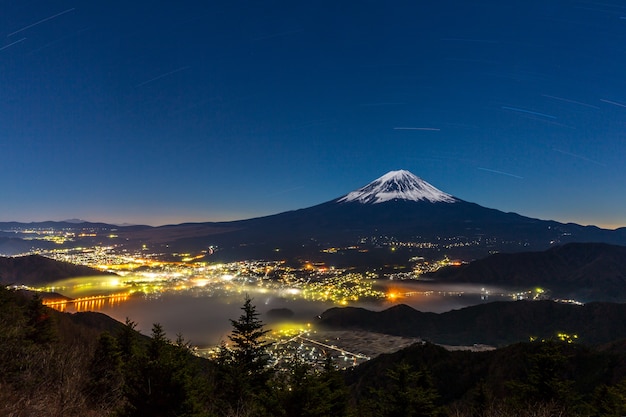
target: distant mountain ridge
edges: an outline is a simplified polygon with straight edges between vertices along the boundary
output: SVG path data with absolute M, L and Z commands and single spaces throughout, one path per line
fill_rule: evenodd
M 576 341 L 585 344 L 602 344 L 626 337 L 626 304 L 606 303 L 590 303 L 583 306 L 546 301 L 535 301 L 495 302 L 468 307 L 439 314 L 418 311 L 406 305 L 398 305 L 379 312 L 354 307 L 332 308 L 322 313 L 316 325 L 325 328 L 337 330 L 355 329 L 408 337 L 418 337 L 442 344 L 459 345 L 485 344 L 496 346 L 504 346 L 512 343 L 528 341 L 532 338 L 546 339 L 555 338 L 559 332 L 577 336 Z
M 581 301 L 607 301 L 626 302 L 626 247 L 599 243 L 571 243 L 541 252 L 501 253 L 460 266 L 446 268 L 429 275 L 438 282 L 476 283 L 528 289 L 537 286 L 545 286 L 552 290 L 554 297 L 567 298 L 573 297 Z
M 399 170 L 390 172 L 361 188 L 336 199 L 312 207 L 256 218 L 231 222 L 195 224 L 197 236 L 181 237 L 167 244 L 186 251 L 209 245 L 219 246 L 215 259 L 237 260 L 237 253 L 264 258 L 275 256 L 274 249 L 279 249 L 282 256 L 315 259 L 324 259 L 319 250 L 334 246 L 349 246 L 377 239 L 370 247 L 370 252 L 379 244 L 381 238 L 395 241 L 436 243 L 454 240 L 445 249 L 435 248 L 440 257 L 443 253 L 453 257 L 480 258 L 494 252 L 515 252 L 533 250 L 544 250 L 555 245 L 571 242 L 601 242 L 626 245 L 626 228 L 611 230 L 530 218 L 483 207 L 477 204 L 464 201 L 441 191 L 407 171 Z M 164 227 L 146 232 L 160 235 L 161 242 L 167 231 Z M 200 236 L 203 227 L 207 228 L 207 235 Z M 422 245 L 420 253 L 429 251 Z M 166 226 L 173 231 L 178 226 Z M 191 225 L 180 225 L 187 228 Z
M 435 258 L 445 255 L 467 259 L 478 259 L 495 252 L 515 252 L 547 249 L 552 246 L 572 242 L 602 242 L 626 246 L 626 228 L 610 230 L 525 217 L 515 213 L 507 213 L 464 201 L 442 191 L 407 171 L 401 170 L 390 172 L 364 186 L 341 197 L 315 206 L 252 219 L 224 222 L 189 223 L 156 227 L 144 226 L 116 226 L 93 223 L 85 224 L 65 223 L 70 228 L 99 228 L 104 231 L 114 230 L 119 246 L 130 249 L 145 247 L 160 253 L 185 252 L 198 252 L 212 247 L 211 261 L 233 261 L 245 259 L 282 259 L 319 261 L 339 265 L 372 262 L 381 265 L 396 262 L 384 247 L 395 242 L 422 244 L 398 246 L 397 262 L 404 262 L 412 256 L 428 254 Z M 359 254 L 343 252 L 332 256 L 325 248 L 357 247 L 364 250 Z M 106 240 L 102 236 L 88 240 L 89 244 L 97 244 Z M 5 230 L 9 225 L 0 223 L 0 230 Z
M 38 255 L 28 255 L 30 256 L 10 257 L 0 257 L 0 284 L 6 285 L 10 284 L 34 286 L 44 285 L 61 279 L 84 276 L 107 275 L 116 275 L 84 266 L 58 261 Z

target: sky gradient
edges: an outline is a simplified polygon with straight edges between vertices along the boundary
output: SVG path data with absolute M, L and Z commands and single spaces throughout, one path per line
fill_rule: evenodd
M 626 224 L 626 4 L 596 1 L 496 1 L 386 2 L 380 1 L 254 2 L 68 1 L 0 1 L 0 221 L 37 221 L 76 218 L 117 223 L 159 224 L 240 219 L 307 207 L 342 196 L 391 170 L 407 169 L 450 195 L 488 207 L 539 218 L 616 228 Z

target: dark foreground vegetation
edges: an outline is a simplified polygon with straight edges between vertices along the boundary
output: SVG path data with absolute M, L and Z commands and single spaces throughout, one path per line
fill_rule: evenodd
M 130 319 L 123 325 L 101 314 L 59 313 L 44 307 L 38 299 L 0 287 L 0 416 L 386 416 L 620 416 L 626 413 L 626 343 L 618 342 L 595 348 L 552 341 L 517 344 L 489 352 L 451 352 L 432 344 L 418 344 L 390 355 L 383 355 L 349 371 L 337 371 L 330 357 L 317 371 L 294 356 L 286 367 L 269 366 L 263 338 L 266 331 L 250 299 L 246 298 L 240 318 L 232 321 L 233 331 L 228 349 L 224 345 L 216 361 L 197 358 L 181 335 L 174 341 L 168 340 L 161 325 L 154 324 L 150 338 L 139 335 Z

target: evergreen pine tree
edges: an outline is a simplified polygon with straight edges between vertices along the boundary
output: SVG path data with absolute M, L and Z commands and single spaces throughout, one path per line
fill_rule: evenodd
M 369 410 L 376 416 L 397 417 L 427 417 L 440 415 L 435 402 L 439 397 L 429 375 L 424 371 L 413 371 L 409 365 L 403 362 L 390 369 L 387 373 L 390 384 L 385 387 L 372 390 L 372 396 L 368 405 Z
M 229 350 L 224 345 L 218 363 L 220 367 L 220 378 L 224 387 L 222 401 L 231 414 L 238 415 L 273 415 L 268 410 L 272 393 L 268 384 L 273 372 L 268 368 L 269 358 L 267 351 L 268 344 L 263 337 L 270 331 L 265 329 L 251 298 L 246 295 L 241 315 L 238 320 L 231 320 L 233 330 L 229 338 L 233 345 Z
M 547 404 L 554 403 L 566 407 L 578 402 L 573 388 L 574 384 L 567 369 L 567 358 L 564 353 L 564 345 L 558 342 L 546 341 L 539 344 L 536 352 L 528 355 L 528 370 L 525 379 L 513 381 L 508 384 L 513 393 L 509 401 L 518 408 L 523 408 L 530 404 Z
M 161 324 L 154 324 L 152 329 L 151 338 L 144 355 L 137 355 L 126 375 L 126 398 L 129 404 L 124 415 L 134 417 L 147 416 L 158 417 L 192 415 L 196 405 L 192 397 L 190 380 L 191 375 L 187 370 L 190 365 L 190 355 L 186 356 L 184 361 L 182 355 L 178 354 L 178 347 L 171 344 Z
M 137 334 L 136 327 L 136 323 L 132 321 L 127 317 L 125 321 L 125 325 L 122 329 L 117 336 L 117 343 L 119 347 L 122 361 L 126 363 L 137 354 L 138 350 Z
M 327 415 L 337 416 L 338 417 L 347 415 L 348 411 L 348 390 L 345 384 L 343 377 L 337 369 L 331 354 L 327 353 L 325 359 L 323 371 L 320 376 L 325 392 L 324 398 L 323 399 L 328 411 Z
M 256 310 L 256 307 L 252 304 L 252 300 L 246 293 L 244 304 L 242 308 L 243 313 L 238 320 L 230 320 L 233 328 L 232 333 L 229 338 L 233 343 L 234 360 L 247 374 L 252 375 L 257 374 L 262 372 L 268 363 L 268 356 L 266 351 L 268 344 L 263 337 L 270 331 L 263 328 L 265 324 L 258 318 L 259 314 Z
M 121 354 L 117 341 L 107 331 L 100 335 L 97 346 L 88 369 L 88 381 L 85 387 L 85 394 L 91 406 L 100 411 L 107 411 L 116 408 L 120 403 L 123 397 L 123 374 Z
M 615 386 L 602 385 L 596 388 L 593 394 L 591 404 L 593 410 L 590 415 L 593 417 L 620 417 L 626 415 L 626 379 L 619 384 Z
M 26 306 L 27 325 L 29 329 L 28 338 L 37 344 L 42 345 L 48 345 L 58 341 L 58 336 L 56 324 L 49 308 L 43 305 L 41 295 L 35 294 Z

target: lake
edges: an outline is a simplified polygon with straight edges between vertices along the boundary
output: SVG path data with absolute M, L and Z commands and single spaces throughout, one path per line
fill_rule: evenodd
M 230 319 L 237 319 L 240 315 L 246 292 L 252 298 L 261 318 L 268 328 L 280 326 L 286 323 L 314 323 L 316 317 L 329 308 L 339 306 L 330 302 L 305 300 L 285 291 L 241 287 L 238 291 L 220 294 L 208 294 L 202 291 L 176 291 L 166 292 L 158 296 L 137 294 L 121 299 L 112 299 L 86 303 L 76 308 L 68 305 L 66 312 L 89 309 L 101 312 L 123 322 L 128 317 L 137 324 L 137 329 L 148 335 L 154 323 L 160 323 L 170 338 L 174 339 L 179 333 L 194 345 L 202 347 L 216 345 L 226 340 L 231 328 Z M 381 280 L 376 282 L 376 286 L 391 295 L 386 300 L 353 302 L 349 305 L 379 311 L 397 304 L 406 304 L 418 310 L 439 313 L 491 301 L 512 300 L 505 290 L 492 288 L 486 289 L 479 285 L 444 285 L 426 282 Z M 288 319 L 273 319 L 266 314 L 269 310 L 284 308 L 293 311 L 294 315 Z

